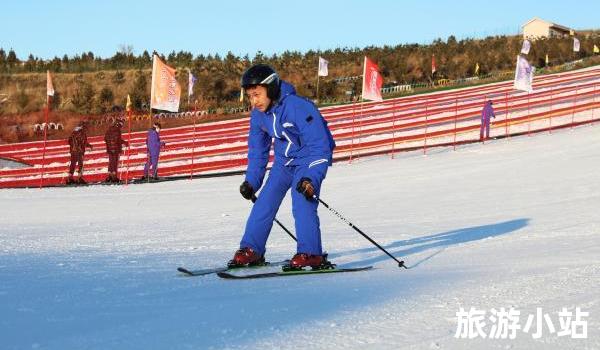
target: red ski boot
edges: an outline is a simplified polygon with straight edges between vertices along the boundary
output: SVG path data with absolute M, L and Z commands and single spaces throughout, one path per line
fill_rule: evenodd
M 265 264 L 265 260 L 264 256 L 259 255 L 251 248 L 246 247 L 238 250 L 234 255 L 233 259 L 228 262 L 228 267 L 235 267 L 252 266 L 261 265 Z
M 327 255 L 311 255 L 303 253 L 296 253 L 290 261 L 288 265 L 284 266 L 284 271 L 289 270 L 301 270 L 305 267 L 310 266 L 313 270 L 333 268 L 335 266 L 327 260 Z

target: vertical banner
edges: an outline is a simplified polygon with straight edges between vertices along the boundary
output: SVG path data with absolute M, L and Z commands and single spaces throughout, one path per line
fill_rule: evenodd
M 126 168 L 125 185 L 129 184 L 128 183 L 129 176 L 130 154 L 130 150 L 132 146 L 131 141 L 131 122 L 132 108 L 132 104 L 129 93 L 127 96 L 126 105 L 126 110 L 128 121 L 128 136 L 127 157 L 127 164 Z
M 431 66 L 432 76 L 436 71 L 436 67 L 435 56 L 433 53 L 432 56 Z
M 362 94 L 362 98 L 366 100 L 377 101 L 382 101 L 381 88 L 383 84 L 383 79 L 381 75 L 378 70 L 378 66 L 367 57 L 365 56 L 363 75 Z
M 530 93 L 533 92 L 532 84 L 533 78 L 533 67 L 529 63 L 526 58 L 521 55 L 518 55 L 515 73 L 514 84 L 514 89 L 519 90 L 525 91 Z
M 573 51 L 575 52 L 579 52 L 580 50 L 580 42 L 577 38 L 573 38 Z
M 47 141 L 47 134 L 49 119 L 49 111 L 51 102 L 51 98 L 53 97 L 55 93 L 52 81 L 52 78 L 49 70 L 47 70 L 47 85 L 46 83 L 47 91 L 47 103 L 45 111 L 44 135 L 44 139 L 42 159 L 42 163 L 41 170 L 39 187 L 41 188 L 43 185 L 44 171 L 45 157 Z
M 381 93 L 381 88 L 383 84 L 383 79 L 380 73 L 377 65 L 366 56 L 365 57 L 363 72 L 362 97 L 364 100 L 379 101 L 377 102 L 383 101 Z M 361 143 L 362 137 L 362 121 L 363 103 L 361 103 L 360 118 L 360 125 L 359 144 Z
M 47 96 L 49 96 L 53 97 L 55 92 L 53 86 L 51 75 L 49 70 L 47 70 Z
M 530 52 L 531 44 L 529 41 L 530 40 L 525 39 L 522 45 L 521 54 L 527 55 Z
M 476 77 L 479 73 L 480 67 L 478 61 L 475 66 L 475 75 Z
M 190 99 L 193 94 L 193 88 L 197 79 L 191 72 L 192 71 L 188 70 L 188 104 L 190 103 Z
M 321 57 L 319 57 L 318 76 L 328 76 L 328 61 Z
M 328 76 L 328 61 L 319 56 L 318 68 L 317 81 L 316 100 L 319 101 L 319 78 L 322 76 Z
M 178 112 L 181 93 L 181 88 L 176 79 L 175 73 L 175 69 L 166 65 L 155 53 L 153 56 L 152 80 L 151 87 L 151 108 L 173 112 Z

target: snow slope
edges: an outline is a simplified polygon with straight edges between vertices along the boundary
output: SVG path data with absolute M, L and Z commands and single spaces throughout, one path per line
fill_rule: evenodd
M 70 188 L 1 190 L 0 197 L 0 337 L 2 349 L 393 349 L 600 349 L 600 340 L 600 158 L 600 126 L 591 126 L 466 146 L 456 149 L 431 149 L 425 157 L 420 151 L 387 157 L 367 158 L 331 167 L 321 198 L 393 253 L 405 259 L 410 270 L 399 270 L 396 264 L 322 206 L 320 210 L 324 244 L 334 262 L 357 266 L 371 264 L 377 268 L 369 272 L 228 282 L 215 276 L 188 278 L 177 276 L 176 266 L 203 267 L 219 266 L 231 257 L 238 243 L 250 206 L 238 193 L 241 176 L 113 187 L 109 186 Z M 573 312 L 576 306 L 589 313 L 587 339 L 561 337 L 545 328 L 540 340 L 520 330 L 514 339 L 456 339 L 458 308 L 486 310 L 514 307 L 521 312 L 520 325 L 540 306 L 558 328 L 558 313 L 564 306 Z M 275 225 L 268 246 L 268 258 L 273 261 L 290 257 L 296 251 L 292 240 Z M 279 212 L 278 219 L 293 230 L 289 195 Z

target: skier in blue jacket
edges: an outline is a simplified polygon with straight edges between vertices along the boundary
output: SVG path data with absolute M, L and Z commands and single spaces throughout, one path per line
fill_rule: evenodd
M 158 162 L 161 148 L 165 146 L 165 143 L 160 140 L 160 134 L 161 125 L 159 122 L 155 122 L 152 128 L 148 130 L 146 141 L 147 149 L 147 160 L 144 169 L 144 175 L 142 180 L 148 180 L 150 175 L 152 179 L 156 180 L 158 175 Z
M 280 79 L 277 73 L 268 65 L 259 64 L 249 68 L 242 76 L 241 85 L 253 108 L 250 117 L 250 129 L 248 139 L 248 164 L 245 180 L 240 187 L 240 192 L 245 199 L 253 200 L 257 191 L 262 188 L 260 194 L 252 208 L 239 249 L 229 263 L 230 266 L 258 265 L 264 262 L 265 246 L 276 214 L 282 201 L 288 190 L 292 188 L 292 208 L 297 236 L 297 252 L 290 261 L 290 268 L 301 268 L 306 266 L 321 267 L 328 263 L 323 255 L 319 219 L 317 213 L 318 202 L 315 197 L 319 196 L 322 183 L 332 162 L 332 155 L 335 143 L 325 120 L 312 102 L 297 95 L 292 85 Z M 274 161 L 266 183 L 262 187 L 272 141 L 274 139 Z
M 493 107 L 493 101 L 488 99 L 485 103 L 481 113 L 481 118 L 480 137 L 480 141 L 483 141 L 485 135 L 485 139 L 489 139 L 490 129 L 490 124 L 491 118 L 495 118 L 495 115 Z

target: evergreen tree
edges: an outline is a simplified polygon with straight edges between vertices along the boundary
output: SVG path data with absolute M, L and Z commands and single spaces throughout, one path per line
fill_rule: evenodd
M 27 107 L 29 104 L 30 100 L 29 96 L 25 91 L 21 89 L 17 95 L 16 100 L 19 111 L 22 113 L 26 112 Z
M 136 72 L 136 77 L 134 81 L 133 85 L 129 93 L 130 95 L 132 104 L 134 109 L 141 110 L 144 106 L 148 105 L 150 100 L 150 96 L 148 86 L 148 81 L 146 76 L 143 71 L 140 70 Z
M 102 113 L 109 111 L 112 107 L 114 100 L 114 94 L 112 90 L 108 87 L 105 87 L 101 89 L 101 90 L 98 97 L 98 104 L 97 109 Z
M 72 98 L 73 105 L 74 105 L 78 112 L 87 114 L 92 113 L 94 108 L 95 96 L 95 91 L 92 85 L 86 82 L 84 82 L 79 84 Z
M 7 58 L 6 53 L 4 50 L 5 49 L 0 48 L 0 72 L 1 72 L 5 71 L 7 62 Z
M 14 50 L 11 48 L 9 52 L 6 60 L 9 70 L 11 71 L 14 69 L 18 62 L 18 59 Z

